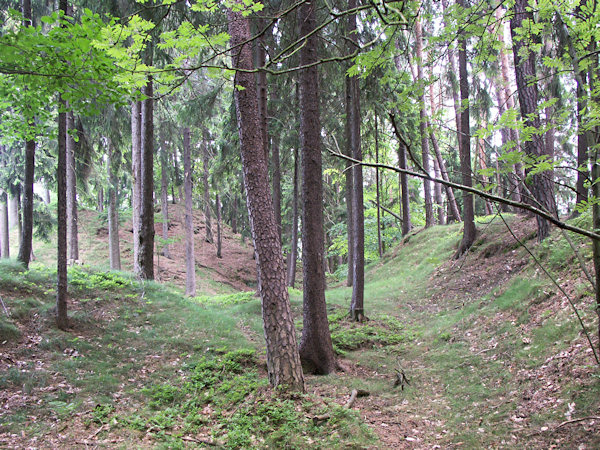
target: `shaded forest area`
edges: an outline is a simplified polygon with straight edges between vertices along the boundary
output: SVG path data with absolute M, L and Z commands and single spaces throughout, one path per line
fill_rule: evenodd
M 597 446 L 600 339 L 600 239 L 598 18 L 595 2 L 575 1 L 556 5 L 528 0 L 435 2 L 345 1 L 123 1 L 113 2 L 9 0 L 0 7 L 0 215 L 1 385 L 0 442 L 8 446 L 161 446 L 422 448 L 453 446 Z

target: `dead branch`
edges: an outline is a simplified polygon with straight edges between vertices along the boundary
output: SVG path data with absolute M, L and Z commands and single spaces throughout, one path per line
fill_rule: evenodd
M 600 420 L 600 417 L 596 416 L 586 416 L 588 417 L 584 417 L 565 421 L 558 425 L 554 430 L 555 431 L 564 426 L 569 424 L 576 423 L 588 420 Z

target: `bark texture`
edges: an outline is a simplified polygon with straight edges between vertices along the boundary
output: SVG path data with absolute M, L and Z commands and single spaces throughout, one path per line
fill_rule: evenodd
M 76 178 L 76 163 L 75 154 L 77 145 L 73 135 L 77 130 L 75 124 L 73 112 L 67 112 L 67 140 L 66 144 L 67 158 L 67 224 L 68 246 L 68 259 L 72 265 L 74 260 L 79 260 L 78 231 L 78 212 Z
M 134 273 L 139 274 L 140 270 L 138 258 L 139 254 L 140 211 L 141 205 L 141 101 L 134 101 L 132 104 L 131 130 L 132 138 L 132 178 L 133 182 L 132 205 L 133 248 L 133 259 Z
M 534 23 L 533 13 L 527 10 L 528 6 L 528 0 L 515 0 L 514 14 L 510 21 L 511 32 L 513 39 L 513 48 L 515 72 L 521 115 L 524 121 L 525 126 L 540 130 L 541 122 L 538 110 L 538 91 L 535 65 L 536 61 L 535 50 L 526 48 L 528 43 L 519 37 L 516 30 L 522 27 L 523 20 L 527 19 Z M 553 215 L 557 214 L 552 182 L 545 172 L 529 176 L 531 183 L 529 189 L 534 196 L 533 202 Z M 547 156 L 544 140 L 541 135 L 534 133 L 531 139 L 523 144 L 525 153 L 535 158 Z M 536 216 L 538 238 L 540 242 L 548 236 L 550 229 L 550 223 L 540 216 Z M 532 37 L 535 45 L 537 37 Z M 527 57 L 523 57 L 523 52 L 527 52 Z
M 111 139 L 106 139 L 108 158 L 108 176 L 109 180 L 108 195 L 108 220 L 109 242 L 109 262 L 111 270 L 121 270 L 119 234 L 119 225 L 117 201 L 118 195 L 118 176 L 117 176 L 119 161 L 114 154 L 114 150 Z
M 327 374 L 335 371 L 336 363 L 328 323 L 325 296 L 323 205 L 323 183 L 322 179 L 321 128 L 319 110 L 318 73 L 317 66 L 299 71 L 300 111 L 300 134 L 302 157 L 302 249 L 303 275 L 303 328 L 300 346 L 300 356 L 304 367 L 313 374 Z M 306 2 L 300 8 L 298 17 L 301 36 L 305 36 L 310 34 L 300 51 L 300 65 L 308 65 L 317 61 L 317 37 L 315 33 L 315 2 Z
M 256 150 L 264 148 L 260 128 L 256 86 L 254 75 L 243 71 L 236 71 L 234 85 L 244 87 L 233 91 L 235 101 L 250 225 L 254 242 L 258 272 L 267 355 L 267 367 L 270 384 L 298 391 L 304 391 L 304 380 L 296 340 L 295 328 L 290 309 L 289 298 L 285 281 L 285 270 L 281 248 L 277 233 L 268 180 L 268 170 L 264 152 Z M 228 26 L 231 39 L 230 45 L 237 50 L 232 52 L 233 66 L 246 71 L 253 68 L 251 47 L 248 42 L 250 35 L 249 19 L 236 12 L 228 10 Z
M 192 174 L 190 134 L 190 129 L 186 127 L 183 131 L 184 145 L 184 184 L 185 206 L 185 228 L 186 268 L 186 295 L 191 296 L 196 296 L 196 291 L 195 262 L 194 245 L 193 212 L 192 183 Z
M 298 253 L 298 237 L 299 215 L 298 207 L 299 199 L 299 190 L 298 186 L 299 180 L 299 152 L 297 146 L 294 150 L 294 163 L 293 182 L 292 215 L 291 240 L 291 250 L 289 259 L 287 284 L 291 287 L 295 287 L 296 272 Z
M 210 159 L 208 143 L 209 137 L 207 131 L 204 131 L 203 137 L 204 137 L 202 144 L 203 156 L 203 179 L 204 201 L 205 227 L 205 240 L 209 243 L 213 243 L 213 236 L 211 216 L 210 188 L 209 183 L 209 161 Z

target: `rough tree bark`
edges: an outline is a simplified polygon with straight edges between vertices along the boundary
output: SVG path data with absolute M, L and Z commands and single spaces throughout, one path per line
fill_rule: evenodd
M 132 104 L 131 130 L 132 138 L 132 178 L 133 182 L 132 205 L 133 250 L 133 259 L 134 273 L 139 275 L 140 269 L 138 260 L 139 250 L 140 211 L 141 199 L 141 101 L 134 101 Z
M 250 38 L 250 21 L 240 13 L 228 10 L 228 26 L 231 39 L 230 45 L 235 49 L 232 53 L 233 67 L 243 69 L 235 72 L 234 84 L 243 88 L 234 90 L 235 101 L 249 217 L 255 249 L 259 281 L 267 354 L 267 366 L 270 385 L 300 391 L 304 391 L 304 380 L 296 340 L 295 328 L 290 309 L 289 298 L 285 282 L 285 268 L 280 244 L 277 233 L 268 180 L 268 168 L 264 153 L 256 150 L 264 148 L 260 131 L 256 84 L 253 74 L 244 71 L 253 69 L 251 46 L 248 42 Z
M 421 139 L 422 167 L 427 175 L 430 171 L 430 163 L 428 139 L 426 110 L 425 97 L 425 89 L 422 85 L 424 77 L 423 72 L 423 54 L 422 31 L 422 26 L 419 18 L 415 23 L 415 32 L 417 63 L 417 82 L 422 90 L 420 97 L 420 116 L 419 127 Z M 424 180 L 424 193 L 425 215 L 426 220 L 425 227 L 429 227 L 435 225 L 435 219 L 433 211 L 431 184 L 428 180 Z
M 317 374 L 327 374 L 335 371 L 336 363 L 328 324 L 325 295 L 324 250 L 322 162 L 321 147 L 321 129 L 319 109 L 318 70 L 315 65 L 299 72 L 300 114 L 300 135 L 302 158 L 302 249 L 303 275 L 303 328 L 300 346 L 300 355 L 303 365 L 309 372 Z M 318 60 L 317 49 L 317 35 L 315 31 L 315 2 L 306 2 L 299 8 L 298 21 L 301 36 L 312 35 L 306 39 L 300 51 L 300 65 L 305 66 L 313 64 Z
M 466 48 L 467 42 L 465 31 L 460 29 L 458 43 L 459 75 L 460 96 L 461 100 L 460 125 L 459 146 L 461 176 L 463 185 L 471 187 L 472 185 L 470 141 L 470 120 L 469 91 Z M 456 253 L 455 257 L 459 257 L 469 249 L 475 240 L 476 234 L 476 229 L 474 219 L 474 202 L 473 195 L 463 190 L 463 214 L 464 224 L 463 237 Z M 465 0 L 457 0 L 457 4 L 462 8 L 465 8 Z
M 518 36 L 517 29 L 520 29 L 524 20 L 534 21 L 533 13 L 528 8 L 528 0 L 516 0 L 514 6 L 514 14 L 510 21 L 511 34 L 513 38 L 513 49 L 515 72 L 521 115 L 524 121 L 524 126 L 540 130 L 541 124 L 538 108 L 538 91 L 535 65 L 536 61 L 535 50 L 526 48 L 529 44 Z M 548 176 L 543 173 L 539 173 L 531 176 L 531 183 L 530 190 L 533 195 L 535 203 L 555 216 L 557 212 L 552 183 Z M 532 139 L 524 143 L 524 153 L 538 159 L 547 154 L 542 135 L 533 132 Z M 550 229 L 550 223 L 540 216 L 536 216 L 537 224 L 538 240 L 541 241 L 548 236 Z M 538 37 L 532 36 L 533 44 L 539 43 Z M 523 52 L 528 52 L 528 56 L 524 59 Z
M 204 201 L 205 229 L 206 234 L 205 237 L 206 242 L 213 243 L 213 237 L 211 217 L 210 187 L 209 184 L 209 159 L 210 159 L 208 143 L 209 138 L 208 131 L 204 129 L 202 142 L 203 162 L 203 179 Z
M 153 162 L 154 152 L 153 95 L 153 82 L 150 75 L 144 90 L 145 98 L 142 103 L 141 114 L 141 192 L 140 215 L 139 245 L 138 262 L 140 272 L 138 274 L 142 279 L 150 280 L 154 280 L 154 197 Z M 150 56 L 149 64 L 151 65 L 152 61 Z
M 192 176 L 190 132 L 190 128 L 184 128 L 183 132 L 184 144 L 184 150 L 183 154 L 184 164 L 184 184 L 185 206 L 185 232 L 186 264 L 186 295 L 191 296 L 196 296 L 196 290 L 195 264 L 194 243 L 193 215 L 192 180 Z
M 346 160 L 345 181 L 345 191 L 347 222 L 347 267 L 348 265 L 346 285 L 351 287 L 353 283 L 354 239 L 354 233 L 352 201 L 354 189 L 353 188 L 353 179 L 352 164 Z M 346 155 L 353 157 L 352 150 L 351 133 L 352 109 L 351 78 L 346 76 L 345 81 L 345 149 Z
M 108 195 L 108 220 L 109 242 L 109 262 L 111 270 L 121 270 L 119 234 L 119 225 L 117 201 L 118 195 L 118 179 L 117 175 L 119 163 L 119 158 L 115 158 L 112 142 L 110 138 L 106 138 L 106 144 L 108 156 L 108 176 L 109 180 Z
M 32 251 L 33 223 L 33 192 L 35 161 L 35 148 L 36 144 L 34 139 L 30 138 L 25 142 L 25 172 L 24 174 L 22 212 L 22 224 L 18 256 L 18 260 L 28 269 Z M 30 0 L 22 0 L 23 26 L 32 26 L 32 13 Z
M 299 215 L 298 209 L 299 195 L 298 183 L 299 174 L 298 176 L 299 162 L 299 152 L 297 146 L 294 150 L 294 167 L 293 182 L 292 215 L 291 238 L 291 249 L 288 268 L 288 272 L 287 285 L 291 287 L 295 287 L 296 270 L 298 254 L 298 237 Z
M 77 131 L 75 124 L 73 112 L 69 111 L 67 114 L 67 136 L 66 149 L 67 153 L 66 157 L 67 169 L 67 225 L 68 247 L 68 259 L 72 265 L 74 261 L 79 260 L 78 231 L 78 224 L 76 174 L 76 162 L 75 158 L 76 144 L 74 136 L 71 134 Z
M 58 110 L 59 110 L 58 119 L 58 152 L 57 173 L 56 177 L 58 202 L 57 209 L 57 286 L 56 309 L 56 321 L 58 329 L 65 330 L 68 328 L 67 301 L 67 207 L 66 196 L 67 192 L 66 179 L 66 155 L 67 125 L 66 102 L 59 93 Z M 67 0 L 59 0 L 59 8 L 66 16 L 68 3 Z
M 282 229 L 281 206 L 281 172 L 279 140 L 279 135 L 273 135 L 271 144 L 272 170 L 272 181 L 273 205 L 279 238 L 282 242 Z

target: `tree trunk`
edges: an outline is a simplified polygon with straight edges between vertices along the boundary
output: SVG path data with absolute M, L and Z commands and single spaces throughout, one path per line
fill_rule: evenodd
M 182 182 L 180 174 L 178 157 L 177 146 L 173 146 L 172 159 L 174 171 L 175 183 L 178 189 L 178 197 L 179 201 L 183 201 Z M 173 204 L 176 204 L 176 199 L 173 193 Z
M 168 240 L 169 238 L 169 230 L 168 195 L 168 157 L 170 152 L 167 151 L 167 144 L 165 139 L 161 132 L 161 147 L 160 151 L 161 165 L 161 202 L 162 224 L 162 236 L 164 243 L 162 251 L 162 255 L 170 259 Z
M 537 84 L 532 80 L 537 80 L 535 65 L 535 50 L 529 49 L 528 58 L 523 58 L 522 52 L 526 50 L 527 42 L 519 37 L 516 30 L 520 28 L 524 19 L 534 22 L 533 12 L 527 10 L 528 6 L 528 0 L 516 0 L 514 7 L 514 14 L 510 21 L 511 32 L 513 39 L 513 50 L 515 71 L 520 108 L 525 127 L 531 127 L 538 130 L 542 127 L 538 111 L 538 91 Z M 539 173 L 531 176 L 531 190 L 535 203 L 555 216 L 557 212 L 553 191 L 553 185 L 547 174 Z M 524 153 L 538 159 L 546 154 L 543 137 L 533 132 L 532 139 L 524 143 Z M 550 229 L 550 223 L 540 216 L 536 216 L 538 236 L 540 242 L 548 236 Z M 537 39 L 533 36 L 534 44 Z
M 97 200 L 97 211 L 99 212 L 103 212 L 104 210 L 104 190 L 102 186 L 101 185 L 98 189 Z
M 0 257 L 7 260 L 10 256 L 9 240 L 8 203 L 8 197 L 6 192 L 2 192 L 0 195 L 0 238 L 1 244 L 0 253 Z
M 264 153 L 255 149 L 264 149 L 260 130 L 258 104 L 254 75 L 245 71 L 253 69 L 251 48 L 248 42 L 250 38 L 250 28 L 249 19 L 240 13 L 228 10 L 228 26 L 231 39 L 233 67 L 243 69 L 236 72 L 234 84 L 244 89 L 234 89 L 234 98 L 235 102 L 249 217 L 254 243 L 257 265 L 267 352 L 267 367 L 270 384 L 274 387 L 279 386 L 299 391 L 304 391 L 304 380 L 296 340 L 295 328 L 290 309 L 289 298 L 285 283 L 285 270 L 281 248 L 277 233 L 268 180 L 268 168 Z
M 436 206 L 437 214 L 437 220 L 438 224 L 443 225 L 445 224 L 444 202 L 443 203 L 442 186 L 438 183 L 434 183 L 434 198 Z M 439 179 L 442 178 L 440 168 L 437 159 L 433 159 L 434 167 L 434 171 L 435 177 Z
M 79 260 L 78 233 L 77 191 L 76 182 L 76 166 L 75 153 L 76 143 L 72 133 L 77 131 L 74 120 L 73 111 L 67 112 L 67 137 L 66 148 L 67 154 L 66 158 L 67 166 L 67 224 L 68 246 L 69 253 L 68 258 L 72 265 L 74 261 Z
M 17 226 L 18 232 L 17 242 L 20 242 L 20 233 L 21 235 L 20 221 L 18 204 L 18 200 L 19 190 L 15 188 L 15 193 L 11 192 L 8 199 L 9 221 L 9 229 L 13 229 Z
M 459 147 L 461 176 L 463 185 L 470 187 L 472 186 L 471 164 L 470 141 L 470 117 L 469 90 L 467 66 L 467 57 L 466 53 L 467 39 L 463 29 L 459 33 L 458 47 L 459 69 L 459 82 L 461 102 L 462 108 L 460 114 L 460 124 Z M 472 245 L 476 236 L 476 229 L 474 219 L 474 203 L 473 194 L 463 191 L 463 212 L 464 226 L 463 237 L 455 256 L 458 257 L 465 253 Z M 457 0 L 458 7 L 465 8 L 465 0 Z
M 417 82 L 422 90 L 420 97 L 420 118 L 419 127 L 421 139 L 422 161 L 422 168 L 428 176 L 430 171 L 429 151 L 427 131 L 427 123 L 425 97 L 425 90 L 421 86 L 424 78 L 423 73 L 423 55 L 422 28 L 420 20 L 415 21 L 415 31 L 417 62 Z M 433 209 L 431 187 L 431 182 L 424 179 L 424 193 L 425 215 L 426 220 L 425 227 L 429 227 L 435 224 Z
M 237 194 L 234 194 L 233 204 L 231 214 L 231 221 L 232 233 L 237 234 L 238 232 L 237 226 L 238 206 L 239 201 L 238 198 Z
M 193 212 L 192 183 L 192 174 L 190 132 L 189 128 L 183 129 L 184 145 L 184 182 L 185 204 L 185 228 L 186 268 L 186 296 L 196 296 L 195 260 L 194 245 Z
M 299 72 L 300 110 L 300 133 L 302 157 L 302 246 L 303 278 L 303 328 L 300 346 L 300 355 L 303 365 L 309 372 L 317 374 L 327 374 L 335 371 L 336 363 L 328 323 L 325 296 L 323 204 L 322 158 L 321 151 L 318 75 L 318 69 L 315 65 Z M 300 62 L 302 66 L 314 64 L 318 60 L 317 49 L 317 36 L 315 32 L 315 3 L 305 3 L 299 8 L 298 21 L 301 35 L 306 36 L 312 33 L 306 40 L 300 51 Z
M 297 146 L 294 149 L 294 168 L 293 183 L 292 216 L 291 241 L 291 249 L 288 270 L 287 286 L 295 287 L 296 272 L 298 253 L 298 229 L 299 223 L 298 200 L 299 202 L 298 184 L 299 152 Z
M 216 208 L 217 230 L 217 251 L 216 255 L 218 258 L 222 258 L 222 247 L 221 224 L 221 207 L 220 196 L 218 192 L 216 195 Z
M 272 181 L 273 205 L 279 238 L 282 242 L 282 229 L 281 206 L 281 176 L 279 139 L 279 135 L 273 135 L 272 140 Z
M 144 90 L 145 98 L 142 103 L 141 114 L 141 192 L 140 215 L 139 247 L 138 262 L 140 272 L 138 275 L 142 278 L 148 280 L 154 280 L 154 191 L 153 168 L 154 146 L 153 101 L 153 82 L 150 75 Z M 152 64 L 151 57 L 148 65 Z
M 204 200 L 205 226 L 206 235 L 205 238 L 206 242 L 213 243 L 213 236 L 211 218 L 211 205 L 210 198 L 209 175 L 209 160 L 210 158 L 208 146 L 208 142 L 209 136 L 207 131 L 205 130 L 203 134 L 202 150 L 203 152 L 203 178 Z
M 399 186 L 401 198 L 402 230 L 402 235 L 405 236 L 409 233 L 412 228 L 410 213 L 410 200 L 408 182 L 408 176 L 404 173 L 399 173 Z M 406 147 L 401 141 L 398 145 L 398 152 L 399 168 L 405 170 L 407 169 Z
M 135 274 L 139 274 L 141 270 L 139 266 L 139 243 L 141 199 L 141 108 L 142 103 L 139 101 L 132 102 L 132 115 L 131 119 L 132 133 L 132 182 L 133 186 L 132 201 L 132 217 L 133 239 L 133 265 Z
M 109 262 L 111 270 L 121 270 L 119 231 L 119 223 L 117 202 L 118 194 L 118 178 L 117 174 L 120 162 L 114 156 L 114 152 L 112 142 L 110 138 L 106 138 L 108 157 L 108 176 L 109 180 L 108 197 L 108 220 L 109 242 Z
M 268 120 L 268 102 L 267 79 L 267 74 L 263 69 L 257 73 L 258 89 L 258 99 L 259 111 L 260 129 L 262 137 L 263 149 L 267 163 L 268 165 L 269 157 L 269 143 Z M 263 32 L 256 41 L 257 49 L 257 62 L 258 68 L 265 66 L 266 62 L 266 47 L 264 34 Z M 265 25 L 265 20 L 259 17 L 258 22 L 259 31 L 263 29 Z
M 577 164 L 578 168 L 576 186 L 576 204 L 582 204 L 588 201 L 588 194 L 589 188 L 585 185 L 589 175 L 589 158 L 587 133 L 583 125 L 583 117 L 585 108 L 587 101 L 586 87 L 581 83 L 587 80 L 586 74 L 582 72 L 577 80 L 577 126 L 578 130 L 577 143 Z
M 352 163 L 346 160 L 345 181 L 346 207 L 347 215 L 347 263 L 348 267 L 346 284 L 351 287 L 353 283 L 354 240 L 353 209 L 352 210 L 353 199 L 353 180 Z M 351 136 L 352 104 L 351 86 L 350 77 L 346 77 L 345 84 L 345 149 L 347 155 L 353 157 L 352 150 Z
M 379 172 L 379 168 L 376 168 L 375 172 L 376 178 L 376 197 L 377 219 L 377 228 L 378 246 L 378 250 L 379 258 L 383 258 L 383 248 L 381 230 L 380 200 L 380 187 Z M 377 113 L 375 113 L 375 155 L 376 163 L 379 164 L 379 145 L 378 124 L 378 120 Z

